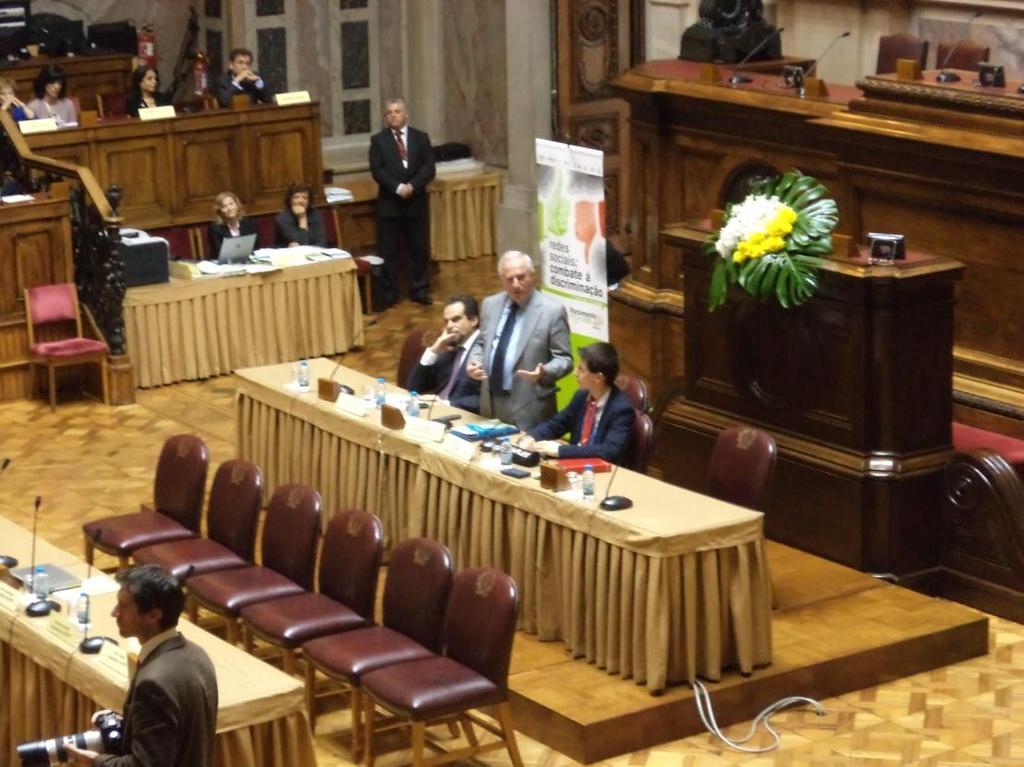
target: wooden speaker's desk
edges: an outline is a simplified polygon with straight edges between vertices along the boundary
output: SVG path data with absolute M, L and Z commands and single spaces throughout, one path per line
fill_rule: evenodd
M 280 211 L 288 185 L 300 180 L 312 185 L 316 199 L 322 199 L 323 187 L 318 103 L 289 106 L 258 105 L 240 109 L 181 114 L 172 119 L 145 122 L 127 117 L 106 119 L 94 125 L 25 136 L 29 147 L 37 154 L 89 167 L 103 188 L 116 183 L 124 196 L 118 210 L 126 226 L 147 229 L 212 220 L 215 195 L 227 190 L 235 192 L 250 215 Z
M 88 730 L 92 713 L 103 708 L 121 711 L 130 682 L 126 666 L 110 663 L 101 655 L 83 655 L 47 630 L 47 618 L 32 619 L 0 603 L 0 678 L 3 682 L 4 704 L 0 709 L 0 756 L 5 764 L 16 765 L 15 748 L 19 743 Z M 303 684 L 183 619 L 178 626 L 182 634 L 207 652 L 216 670 L 219 692 L 214 762 L 224 767 L 316 765 L 316 758 L 305 706 Z M 107 576 L 92 569 L 92 578 L 97 587 L 91 603 L 92 633 L 118 638 L 122 646 L 128 647 L 128 640 L 119 638 L 116 623 L 110 613 L 116 601 L 117 586 Z M 0 517 L 0 538 L 3 542 L 2 552 L 17 557 L 24 566 L 31 562 L 32 538 L 30 532 Z M 85 562 L 41 540 L 37 542 L 36 563 L 55 564 L 84 579 L 89 572 Z
M 78 98 L 82 110 L 96 110 L 99 94 L 126 94 L 130 90 L 134 56 L 127 54 L 99 54 L 52 58 L 43 56 L 15 62 L 0 62 L 0 76 L 14 81 L 16 94 L 26 102 L 34 97 L 33 84 L 40 71 L 51 64 L 63 67 L 66 77 L 66 94 Z
M 378 410 L 357 418 L 317 398 L 315 382 L 323 376 L 351 386 L 359 396 L 374 378 L 323 359 L 310 360 L 311 393 L 286 389 L 291 366 L 281 365 L 238 371 L 237 454 L 262 466 L 267 488 L 290 482 L 306 483 L 322 492 L 325 509 L 365 508 L 380 516 L 391 544 L 410 536 L 428 536 L 444 542 L 451 550 L 458 568 L 493 564 L 514 576 L 521 592 L 520 628 L 548 640 L 562 639 L 572 654 L 656 691 L 699 676 L 717 680 L 723 669 L 735 664 L 744 672 L 771 660 L 770 587 L 761 529 L 762 515 L 625 470 L 618 471 L 614 490 L 634 499 L 633 509 L 607 514 L 572 497 L 542 489 L 533 477 L 519 480 L 500 475 L 494 456 L 461 459 L 444 443 L 423 442 L 402 431 L 382 428 Z M 479 417 L 438 404 L 432 414 L 460 413 L 464 422 Z M 610 474 L 597 475 L 597 496 L 605 493 Z

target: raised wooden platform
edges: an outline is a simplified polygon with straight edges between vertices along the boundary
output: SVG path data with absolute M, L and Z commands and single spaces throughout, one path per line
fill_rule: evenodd
M 773 614 L 774 663 L 746 678 L 736 672 L 709 686 L 720 726 L 751 719 L 773 701 L 791 694 L 823 699 L 987 653 L 988 618 L 972 609 L 881 582 L 865 574 L 772 542 L 768 543 L 777 607 Z M 688 687 L 679 687 L 654 698 L 642 688 L 568 656 L 560 642 L 543 643 L 519 633 L 514 650 L 510 678 L 514 719 L 517 730 L 578 761 L 591 762 L 643 749 L 703 731 Z

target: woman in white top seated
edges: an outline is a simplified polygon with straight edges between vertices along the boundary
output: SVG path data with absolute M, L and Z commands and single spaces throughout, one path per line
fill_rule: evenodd
M 63 68 L 57 65 L 49 65 L 41 70 L 34 82 L 34 91 L 37 97 L 28 103 L 27 108 L 34 112 L 36 119 L 54 118 L 58 126 L 78 125 L 78 116 L 75 103 L 65 95 L 65 74 Z

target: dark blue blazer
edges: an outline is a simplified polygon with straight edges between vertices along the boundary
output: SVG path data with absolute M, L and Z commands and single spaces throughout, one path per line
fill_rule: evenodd
M 613 386 L 595 431 L 587 445 L 579 445 L 585 418 L 588 393 L 583 390 L 578 391 L 568 405 L 553 417 L 528 433 L 536 440 L 557 439 L 569 431 L 571 444 L 559 446 L 559 458 L 590 457 L 599 457 L 611 463 L 619 463 L 629 445 L 634 427 L 635 413 L 629 397 L 618 388 Z
M 410 373 L 406 388 L 422 393 L 439 393 L 447 383 L 459 349 L 440 353 L 433 365 L 424 366 L 418 363 Z M 475 413 L 480 413 L 480 398 L 481 382 L 470 378 L 466 373 L 466 362 L 470 356 L 467 352 L 463 361 L 450 395 L 449 401 L 452 406 Z

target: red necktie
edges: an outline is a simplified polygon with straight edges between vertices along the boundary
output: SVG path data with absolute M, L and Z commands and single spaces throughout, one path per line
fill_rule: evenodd
M 597 414 L 597 402 L 591 395 L 587 400 L 584 422 L 580 442 L 581 445 L 587 445 L 592 434 Z
M 396 140 L 400 157 L 403 161 L 407 159 L 407 151 L 405 143 L 403 140 L 401 130 L 396 130 L 394 133 Z

